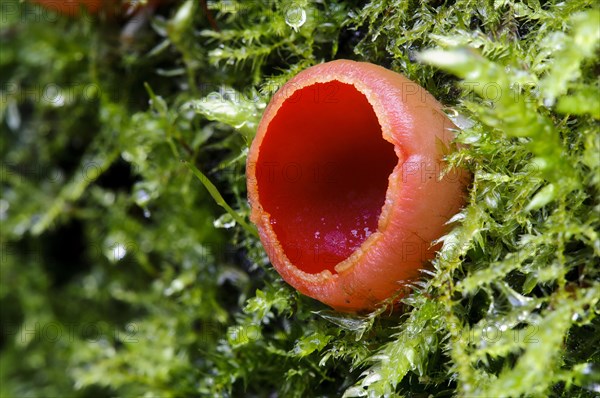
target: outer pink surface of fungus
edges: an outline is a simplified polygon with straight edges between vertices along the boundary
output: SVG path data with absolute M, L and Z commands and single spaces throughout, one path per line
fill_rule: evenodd
M 430 243 L 444 234 L 447 221 L 464 205 L 465 187 L 470 177 L 465 170 L 453 170 L 441 178 L 445 166 L 440 148 L 451 143 L 455 127 L 441 110 L 441 105 L 424 89 L 399 74 L 373 64 L 339 60 L 308 68 L 286 83 L 273 98 L 264 114 L 249 153 L 247 171 L 251 219 L 257 226 L 261 240 L 274 266 L 284 279 L 301 292 L 341 311 L 370 310 L 399 291 L 405 283 L 418 277 L 420 272 L 434 256 L 437 248 Z

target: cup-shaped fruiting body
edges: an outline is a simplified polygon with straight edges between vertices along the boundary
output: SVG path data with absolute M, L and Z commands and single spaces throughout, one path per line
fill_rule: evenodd
M 396 295 L 407 283 L 421 275 L 420 270 L 427 267 L 438 248 L 431 243 L 446 232 L 448 220 L 463 207 L 469 175 L 465 170 L 455 170 L 445 173 L 444 152 L 450 145 L 455 127 L 443 112 L 439 103 L 423 88 L 399 74 L 373 64 L 343 60 L 338 60 L 308 68 L 287 82 L 275 95 L 266 109 L 249 152 L 247 166 L 247 182 L 252 221 L 256 224 L 262 242 L 273 265 L 283 279 L 302 293 L 341 311 L 359 311 L 372 309 L 385 300 Z
M 143 4 L 145 6 L 156 6 L 161 0 L 148 0 L 147 2 L 141 3 L 138 1 L 130 0 L 126 1 L 122 0 L 31 0 L 34 2 L 54 11 L 71 16 L 78 16 L 82 10 L 90 14 L 96 14 L 102 10 L 106 11 L 109 14 L 119 14 L 119 12 L 125 12 L 135 10 Z

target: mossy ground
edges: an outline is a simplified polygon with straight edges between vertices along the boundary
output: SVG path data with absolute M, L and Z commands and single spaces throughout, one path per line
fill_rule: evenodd
M 600 391 L 600 156 L 598 55 L 600 13 L 591 1 L 354 1 L 174 1 L 158 9 L 150 22 L 127 41 L 120 35 L 127 20 L 85 16 L 74 21 L 15 0 L 2 2 L 0 32 L 1 257 L 0 305 L 2 310 L 0 397 L 21 397 L 342 396 L 596 396 Z M 336 58 L 370 61 L 400 72 L 417 81 L 441 101 L 462 128 L 449 161 L 473 172 L 468 205 L 457 217 L 431 270 L 404 301 L 404 313 L 385 310 L 362 316 L 341 315 L 295 292 L 274 273 L 247 219 L 244 166 L 247 149 L 266 103 L 280 85 L 304 67 Z

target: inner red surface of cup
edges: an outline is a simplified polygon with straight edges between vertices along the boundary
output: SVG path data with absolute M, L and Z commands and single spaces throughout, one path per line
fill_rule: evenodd
M 383 138 L 382 130 L 372 106 L 364 94 L 351 85 L 334 80 L 326 83 L 317 83 L 297 89 L 282 105 L 270 123 L 261 144 L 256 166 L 256 175 L 259 199 L 263 208 L 271 217 L 271 225 L 288 259 L 302 271 L 313 274 L 326 270 L 335 273 L 335 266 L 353 253 L 377 228 L 379 216 L 385 200 L 389 176 L 398 162 L 393 145 Z

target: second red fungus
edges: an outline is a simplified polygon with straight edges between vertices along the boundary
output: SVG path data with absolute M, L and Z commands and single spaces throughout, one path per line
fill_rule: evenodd
M 132 0 L 125 1 L 117 0 L 31 0 L 32 2 L 37 3 L 49 9 L 72 17 L 80 15 L 82 9 L 91 14 L 96 14 L 103 10 L 110 14 L 119 14 L 119 10 L 124 13 L 127 10 L 131 11 L 143 7 L 154 7 L 159 4 L 162 0 L 149 0 L 144 3 Z

